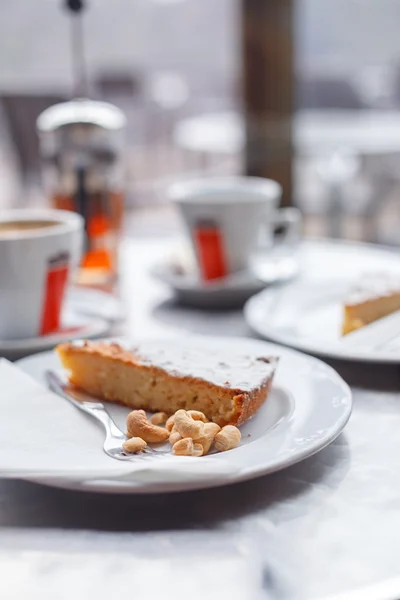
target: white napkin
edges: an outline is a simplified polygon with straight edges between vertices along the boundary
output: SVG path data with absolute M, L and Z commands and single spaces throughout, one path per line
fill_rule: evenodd
M 101 425 L 66 401 L 38 383 L 9 361 L 0 359 L 0 476 L 33 480 L 69 479 L 74 481 L 87 482 L 98 480 L 128 481 L 140 485 L 173 483 L 199 480 L 228 479 L 240 469 L 223 458 L 213 456 L 204 458 L 182 457 L 145 457 L 134 462 L 122 462 L 107 456 L 102 449 L 104 435 Z

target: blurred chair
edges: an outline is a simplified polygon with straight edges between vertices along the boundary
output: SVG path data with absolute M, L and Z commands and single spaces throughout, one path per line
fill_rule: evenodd
M 396 108 L 396 96 L 398 81 L 398 70 L 394 65 L 388 64 L 368 65 L 358 70 L 353 79 L 353 85 L 359 96 L 366 105 L 370 108 L 383 110 Z
M 93 84 L 95 96 L 104 101 L 117 105 L 127 116 L 128 134 L 129 142 L 132 134 L 138 134 L 138 119 L 137 115 L 140 104 L 142 104 L 143 90 L 143 79 L 141 75 L 128 72 L 119 72 L 111 71 L 97 74 L 94 78 Z
M 111 72 L 109 73 L 105 72 L 97 75 L 94 83 L 96 91 L 98 91 L 101 97 L 105 99 L 118 98 L 122 98 L 124 99 L 136 96 L 141 88 L 141 81 L 139 77 L 126 73 Z
M 350 81 L 344 78 L 315 76 L 304 74 L 297 76 L 296 87 L 296 109 L 303 109 L 361 109 L 367 107 Z
M 40 161 L 39 142 L 36 130 L 36 120 L 40 113 L 51 105 L 64 101 L 66 99 L 58 95 L 1 94 L 0 99 L 10 137 L 14 147 L 22 186 L 26 188 L 39 181 L 40 171 Z

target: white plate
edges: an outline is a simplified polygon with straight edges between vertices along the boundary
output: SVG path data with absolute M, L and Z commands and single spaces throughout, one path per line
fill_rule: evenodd
M 223 454 L 210 455 L 210 460 L 222 458 L 230 463 L 236 470 L 233 475 L 205 482 L 197 480 L 193 469 L 193 479 L 178 483 L 160 482 L 144 482 L 138 483 L 107 481 L 86 486 L 84 482 L 65 480 L 53 484 L 71 489 L 75 489 L 114 493 L 158 493 L 212 487 L 246 480 L 285 468 L 315 453 L 333 441 L 344 428 L 350 416 L 352 406 L 351 391 L 347 385 L 333 369 L 317 359 L 277 346 L 256 340 L 240 338 L 222 338 L 194 337 L 185 340 L 185 344 L 190 343 L 207 347 L 212 343 L 213 347 L 221 350 L 221 357 L 235 345 L 242 351 L 262 355 L 275 355 L 281 358 L 270 395 L 266 403 L 251 420 L 241 427 L 242 441 L 239 447 Z M 54 352 L 46 352 L 22 359 L 17 363 L 23 370 L 36 379 L 43 381 L 45 369 L 60 368 Z M 107 406 L 119 426 L 123 427 L 128 410 L 112 404 Z
M 156 264 L 150 271 L 153 276 L 169 286 L 173 291 L 178 301 L 182 304 L 192 307 L 206 309 L 216 309 L 241 307 L 248 298 L 265 288 L 266 284 L 257 279 L 250 272 L 245 272 L 213 282 L 205 284 L 196 279 L 194 275 L 183 273 L 179 273 L 178 269 L 171 263 Z
M 221 279 L 208 282 L 202 282 L 194 271 L 193 267 L 180 261 L 178 256 L 175 260 L 155 265 L 151 270 L 152 275 L 172 288 L 178 300 L 183 304 L 194 307 L 215 309 L 241 307 L 248 298 L 264 289 L 268 285 L 286 282 L 294 278 L 299 273 L 299 262 L 294 255 L 283 255 L 275 250 L 264 252 L 257 252 L 251 260 L 251 269 L 236 273 Z
M 360 344 L 359 346 L 346 344 L 346 337 L 341 337 L 342 309 L 342 302 L 352 285 L 352 281 L 344 280 L 321 283 L 303 281 L 288 285 L 280 289 L 268 289 L 250 299 L 245 306 L 244 311 L 246 321 L 255 332 L 265 338 L 313 354 L 344 360 L 380 363 L 400 363 L 399 347 L 392 346 L 375 348 Z
M 13 360 L 31 353 L 49 349 L 62 342 L 78 338 L 92 338 L 106 335 L 113 323 L 117 320 L 120 313 L 120 307 L 117 299 L 102 291 L 82 288 L 75 288 L 69 292 L 62 315 L 62 330 L 53 334 L 31 338 L 15 340 L 0 340 L 0 356 Z

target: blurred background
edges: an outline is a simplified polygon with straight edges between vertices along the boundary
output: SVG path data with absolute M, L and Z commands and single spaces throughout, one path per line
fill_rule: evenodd
M 124 110 L 128 124 L 124 157 L 127 181 L 125 230 L 130 235 L 170 235 L 179 227 L 175 212 L 166 204 L 164 190 L 169 181 L 182 177 L 245 173 L 274 176 L 285 186 L 284 203 L 297 205 L 305 214 L 305 233 L 398 245 L 400 241 L 400 43 L 398 32 L 400 5 L 398 0 L 153 0 L 88 0 L 84 18 L 85 51 L 92 98 L 107 100 Z M 37 116 L 51 104 L 72 97 L 73 82 L 69 17 L 59 0 L 2 0 L 0 7 L 0 207 L 38 205 L 46 201 L 41 181 L 39 149 L 35 126 Z

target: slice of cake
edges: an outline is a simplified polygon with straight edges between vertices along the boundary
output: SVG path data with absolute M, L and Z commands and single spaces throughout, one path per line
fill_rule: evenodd
M 158 341 L 147 342 L 129 351 L 116 343 L 92 342 L 68 343 L 59 345 L 56 349 L 63 365 L 68 370 L 71 383 L 98 398 L 123 404 L 131 408 L 154 412 L 161 411 L 171 414 L 180 409 L 193 409 L 201 411 L 211 420 L 222 426 L 229 424 L 239 425 L 251 417 L 264 402 L 270 389 L 277 362 L 276 358 L 253 356 L 233 352 L 229 354 L 215 350 L 206 347 L 198 348 L 184 342 Z
M 400 309 L 400 278 L 382 274 L 365 276 L 344 302 L 344 309 L 342 329 L 342 334 L 345 335 L 368 324 L 392 313 Z

